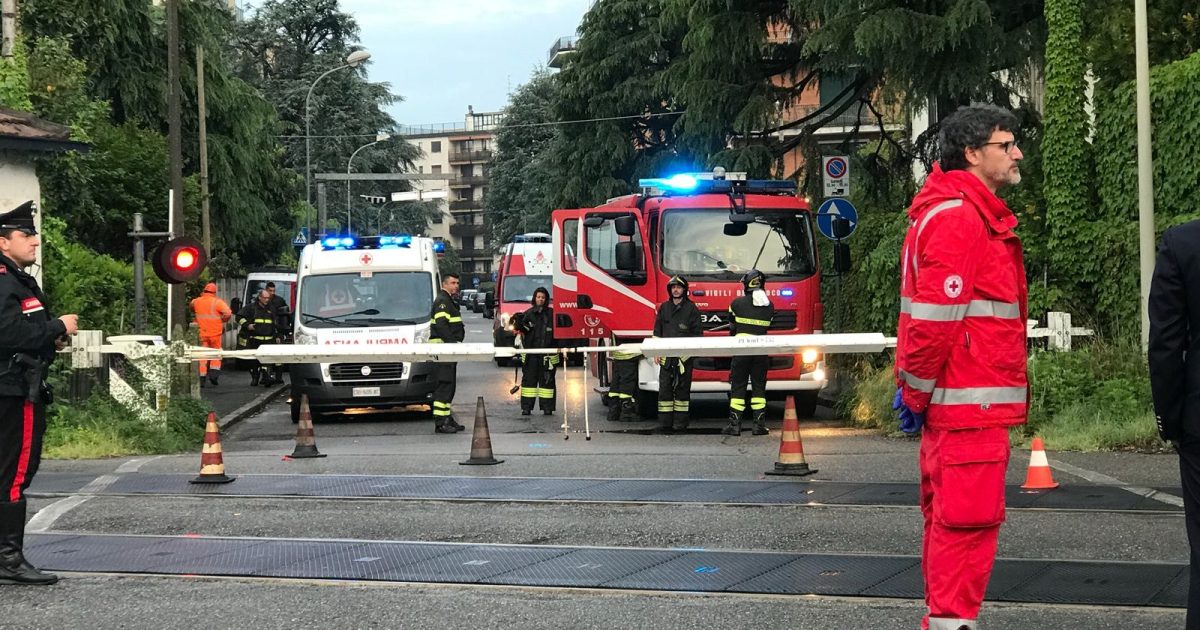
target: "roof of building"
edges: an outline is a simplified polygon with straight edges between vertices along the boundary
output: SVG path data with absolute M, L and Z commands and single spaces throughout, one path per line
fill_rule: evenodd
M 88 144 L 72 140 L 70 127 L 41 119 L 30 113 L 0 107 L 0 149 L 61 152 L 71 150 L 85 152 L 90 149 Z

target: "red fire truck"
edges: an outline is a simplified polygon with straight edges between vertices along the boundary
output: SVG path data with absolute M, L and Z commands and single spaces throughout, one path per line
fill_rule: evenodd
M 794 182 L 745 179 L 744 174 L 725 173 L 719 167 L 714 172 L 640 181 L 641 193 L 615 198 L 595 208 L 554 210 L 552 217 L 556 335 L 562 338 L 589 338 L 594 345 L 636 342 L 652 335 L 656 306 L 667 298 L 666 284 L 671 275 L 683 275 L 690 284 L 690 297 L 701 311 L 705 336 L 728 335 L 729 306 L 742 292 L 741 277 L 752 268 L 768 275 L 767 291 L 777 311 L 770 327 L 770 334 L 801 334 L 822 332 L 823 307 L 820 301 L 815 219 L 806 201 L 797 197 Z M 812 415 L 818 391 L 826 383 L 824 357 L 815 349 L 770 358 L 767 390 L 775 395 L 795 394 L 798 413 Z M 696 357 L 692 392 L 729 392 L 729 357 Z M 640 362 L 638 402 L 643 417 L 653 417 L 656 407 L 658 367 L 648 359 Z M 604 385 L 608 371 L 605 359 L 591 360 L 591 368 Z

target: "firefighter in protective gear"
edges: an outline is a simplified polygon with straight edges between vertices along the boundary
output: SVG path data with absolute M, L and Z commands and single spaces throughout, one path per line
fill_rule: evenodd
M 555 374 L 562 358 L 557 354 L 522 354 L 520 358 L 522 363 L 522 377 L 520 393 L 521 416 L 530 416 L 536 402 L 545 415 L 553 415 L 556 405 Z M 554 319 L 547 288 L 539 287 L 533 293 L 530 308 L 516 316 L 514 323 L 515 330 L 521 337 L 521 347 L 528 349 L 557 347 L 553 335 Z
M 432 305 L 430 343 L 461 343 L 465 338 L 465 329 L 459 307 L 453 298 L 459 292 L 460 280 L 458 274 L 446 273 L 442 280 L 442 285 Z M 433 370 L 436 381 L 436 385 L 433 393 L 432 412 L 435 423 L 435 433 L 456 433 L 465 429 L 453 416 L 452 403 L 456 388 L 456 372 L 457 364 L 453 362 L 436 362 Z
M 608 406 L 607 420 L 611 422 L 637 422 L 641 419 L 638 413 L 636 401 L 636 396 L 638 389 L 638 364 L 644 355 L 636 351 L 617 350 L 607 354 L 612 363 L 611 380 L 605 401 Z
M 693 370 L 693 359 L 689 357 L 663 357 L 658 359 L 660 367 L 659 372 L 658 416 L 660 432 L 667 433 L 686 431 L 689 423 L 690 394 Z M 668 299 L 658 306 L 653 332 L 654 337 L 673 338 L 702 336 L 700 311 L 688 297 L 688 282 L 683 276 L 675 275 L 667 283 Z
M 228 305 L 216 295 L 217 285 L 211 282 L 206 284 L 200 297 L 192 300 L 191 306 L 199 332 L 199 340 L 201 346 L 220 350 L 225 323 L 232 319 L 232 313 Z M 218 358 L 210 361 L 203 360 L 199 361 L 199 369 L 200 383 L 203 388 L 206 379 L 214 386 L 218 385 L 222 362 Z
M 24 270 L 36 262 L 36 251 L 40 243 L 33 216 L 35 203 L 27 202 L 13 210 L 0 215 L 0 584 L 47 585 L 57 582 L 57 576 L 38 570 L 25 559 L 23 552 L 27 506 L 24 494 L 39 468 L 46 422 L 46 407 L 51 401 L 51 394 L 45 381 L 49 367 L 68 336 L 76 333 L 77 316 L 73 314 L 53 317 L 45 303 L 45 298 L 35 279 Z
M 722 434 L 739 436 L 748 401 L 754 425 L 752 431 L 754 435 L 765 435 L 769 433 L 765 425 L 766 407 L 766 387 L 769 357 L 765 355 L 735 356 L 731 359 L 730 381 L 731 395 L 728 425 L 722 429 Z M 736 336 L 765 335 L 769 329 L 774 313 L 774 308 L 765 292 L 766 277 L 762 272 L 752 269 L 741 278 L 745 294 L 734 300 L 730 307 L 730 334 Z M 748 379 L 751 386 L 749 402 L 746 397 Z
M 923 422 L 920 455 L 920 504 L 924 518 L 923 567 L 927 613 L 921 626 L 933 630 L 974 630 L 994 561 L 1000 527 L 1005 517 L 1005 474 L 1010 454 L 1009 428 L 1026 422 L 1028 394 L 1026 360 L 1027 287 L 1021 243 L 1013 231 L 1018 221 L 995 190 L 1019 181 L 1018 161 L 1023 157 L 1013 138 L 1018 122 L 1009 111 L 988 105 L 961 108 L 941 123 L 942 157 L 909 208 L 909 226 L 902 249 L 901 294 L 895 376 L 900 395 L 896 405 L 912 426 Z
M 245 349 L 255 349 L 262 345 L 275 343 L 276 337 L 276 318 L 274 310 L 270 306 L 270 296 L 266 290 L 261 290 L 257 295 L 257 299 L 246 305 L 238 315 L 239 331 L 239 346 Z M 261 385 L 268 386 L 275 382 L 271 377 L 271 369 L 254 360 L 250 369 L 251 386 Z

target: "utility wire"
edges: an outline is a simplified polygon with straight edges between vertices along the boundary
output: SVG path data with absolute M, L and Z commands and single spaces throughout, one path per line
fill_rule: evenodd
M 504 129 L 508 129 L 553 126 L 632 119 L 651 118 L 682 115 L 685 111 L 665 112 L 651 114 L 633 115 L 565 121 L 558 121 L 538 123 L 512 124 L 514 125 L 502 124 L 486 129 L 476 130 L 489 132 Z M 361 138 L 370 137 L 377 137 L 375 133 L 369 134 L 323 135 L 308 136 L 314 139 Z M 305 135 L 281 135 L 275 137 L 283 139 L 305 139 Z M 470 131 L 465 129 L 450 129 L 445 130 L 447 134 L 465 132 Z M 395 134 L 402 137 L 407 134 Z

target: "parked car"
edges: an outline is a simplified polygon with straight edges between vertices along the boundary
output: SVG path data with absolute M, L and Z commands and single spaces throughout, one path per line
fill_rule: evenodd
M 471 310 L 476 313 L 482 313 L 485 301 L 485 294 L 482 292 L 476 291 L 472 297 Z
M 473 301 L 473 296 L 478 292 L 474 289 L 462 289 L 455 297 L 457 304 L 462 308 L 469 308 Z

